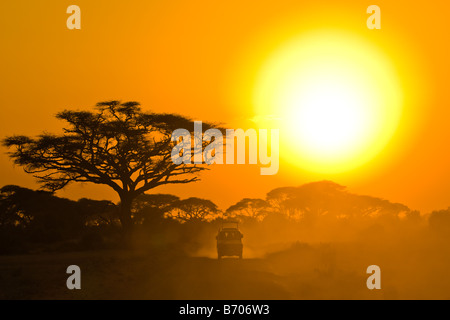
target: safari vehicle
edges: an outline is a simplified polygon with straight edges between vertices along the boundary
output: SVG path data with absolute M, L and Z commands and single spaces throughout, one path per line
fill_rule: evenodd
M 228 221 L 223 223 L 216 237 L 217 241 L 217 245 L 218 259 L 220 259 L 224 256 L 237 256 L 242 259 L 243 250 L 243 246 L 242 242 L 243 234 L 239 231 L 238 226 L 238 222 L 232 221 Z

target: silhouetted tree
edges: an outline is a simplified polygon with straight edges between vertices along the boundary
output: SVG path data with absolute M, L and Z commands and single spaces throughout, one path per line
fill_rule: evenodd
M 171 209 L 174 203 L 180 199 L 177 196 L 169 194 L 142 194 L 135 198 L 132 205 L 132 214 L 134 219 L 136 223 L 145 224 L 160 222 L 164 219 L 164 214 Z
M 267 193 L 266 197 L 266 201 L 271 205 L 274 210 L 280 213 L 284 214 L 289 217 L 291 217 L 293 208 L 290 209 L 288 200 L 295 196 L 295 193 L 298 187 L 279 187 L 281 188 L 276 188 Z
M 446 237 L 450 236 L 450 206 L 449 208 L 442 210 L 436 210 L 431 213 L 428 220 L 430 228 L 435 232 L 436 232 L 441 235 L 448 236 Z
M 0 188 L 0 226 L 13 226 L 27 230 L 28 237 L 33 241 L 51 241 L 72 236 L 81 231 L 84 226 L 84 212 L 78 208 L 77 202 L 68 199 L 56 197 L 51 192 L 37 191 L 13 185 L 9 185 Z
M 34 174 L 44 189 L 54 191 L 62 188 L 72 182 L 89 182 L 108 186 L 116 191 L 120 198 L 119 217 L 124 231 L 130 231 L 133 223 L 131 216 L 132 201 L 139 195 L 158 186 L 169 184 L 183 184 L 199 180 L 197 176 L 189 176 L 207 168 L 203 165 L 175 164 L 171 159 L 171 151 L 176 142 L 171 140 L 172 132 L 180 127 L 193 132 L 193 121 L 180 115 L 142 112 L 138 102 L 109 101 L 98 103 L 96 112 L 67 110 L 57 114 L 57 118 L 66 121 L 67 125 L 62 135 L 43 134 L 35 138 L 24 136 L 10 136 L 3 140 L 3 146 L 15 149 L 9 154 L 16 164 L 23 166 L 26 172 Z M 203 130 L 211 129 L 211 124 L 203 123 Z M 202 142 L 200 148 L 204 149 L 208 143 Z
M 0 189 L 0 227 L 11 226 L 23 228 L 29 225 L 34 218 L 32 212 L 34 208 L 31 200 L 37 197 L 41 199 L 52 196 L 50 192 L 41 191 L 37 192 L 33 190 L 13 185 L 6 185 Z
M 82 212 L 85 220 L 85 224 L 89 226 L 112 225 L 116 223 L 118 224 L 118 217 L 117 206 L 113 202 L 106 200 L 95 200 L 84 198 L 77 200 L 77 206 L 78 210 Z
M 233 218 L 240 218 L 241 220 L 246 219 L 253 219 L 257 221 L 261 221 L 266 216 L 269 211 L 271 207 L 265 200 L 261 199 L 248 198 L 244 198 L 228 208 L 225 213 L 226 217 Z
M 216 218 L 219 212 L 218 207 L 212 201 L 195 197 L 192 197 L 187 199 L 175 201 L 171 206 L 170 210 L 166 213 L 166 217 L 175 219 L 181 222 L 185 222 L 189 221 L 193 222 L 206 221 L 210 221 Z
M 354 194 L 348 192 L 345 187 L 330 181 L 320 181 L 302 185 L 298 187 L 287 187 L 274 189 L 267 194 L 267 201 L 291 219 L 312 222 L 318 218 L 341 219 L 382 219 L 386 221 L 390 219 L 397 219 L 416 214 L 405 205 L 374 197 Z

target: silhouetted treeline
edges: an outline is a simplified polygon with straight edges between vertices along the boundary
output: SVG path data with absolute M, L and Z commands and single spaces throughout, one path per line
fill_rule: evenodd
M 131 207 L 132 219 L 134 223 L 134 244 L 139 247 L 151 249 L 174 250 L 190 254 L 215 250 L 215 234 L 223 221 L 230 219 L 239 221 L 244 234 L 247 252 L 261 253 L 269 247 L 278 243 L 291 243 L 297 241 L 334 241 L 363 239 L 381 237 L 393 234 L 410 234 L 410 230 L 424 229 L 443 238 L 450 234 L 450 209 L 435 211 L 427 215 L 422 215 L 417 211 L 410 210 L 407 206 L 382 199 L 348 192 L 345 187 L 329 181 L 321 181 L 294 187 L 277 188 L 268 192 L 265 199 L 244 198 L 225 210 L 221 210 L 210 200 L 193 197 L 185 199 L 169 194 L 144 194 L 136 198 Z M 76 201 L 58 197 L 49 192 L 33 190 L 13 185 L 0 188 L 0 254 L 45 251 L 63 251 L 114 248 L 122 245 L 120 222 L 118 211 L 119 206 L 109 201 L 82 199 Z
M 58 197 L 49 192 L 43 191 L 37 191 L 13 185 L 8 185 L 0 189 L 0 253 L 38 251 L 44 247 L 49 248 L 53 245 L 61 245 L 62 250 L 73 249 L 77 247 L 89 248 L 96 245 L 96 231 L 91 230 L 93 226 L 99 226 L 114 213 L 115 205 L 109 201 L 99 201 L 87 199 L 82 199 L 75 201 Z M 58 250 L 57 246 L 53 249 Z

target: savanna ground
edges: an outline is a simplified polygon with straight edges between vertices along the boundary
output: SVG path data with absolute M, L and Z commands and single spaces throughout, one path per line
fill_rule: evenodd
M 425 242 L 416 238 L 405 241 L 388 241 L 381 239 L 365 242 L 305 243 L 297 242 L 281 250 L 252 258 L 219 260 L 212 258 L 213 251 L 206 256 L 189 256 L 173 249 L 106 250 L 0 256 L 0 299 L 7 299 L 238 299 L 429 299 L 450 299 L 450 280 L 447 273 L 450 268 L 450 248 L 443 239 L 430 239 Z M 381 290 L 369 290 L 366 286 L 366 267 L 375 263 L 381 267 Z M 81 290 L 68 290 L 66 286 L 66 268 L 73 263 L 81 267 Z

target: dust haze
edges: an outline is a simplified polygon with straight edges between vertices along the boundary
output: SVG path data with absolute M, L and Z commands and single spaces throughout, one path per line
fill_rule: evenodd
M 85 199 L 74 201 L 57 197 L 49 193 L 13 186 L 6 186 L 1 189 L 1 215 L 0 298 L 5 299 L 446 299 L 450 298 L 449 281 L 446 273 L 450 266 L 449 251 L 450 211 L 446 209 L 424 214 L 411 210 L 404 205 L 373 197 L 349 193 L 344 186 L 327 180 L 298 186 L 272 189 L 264 199 L 243 199 L 225 210 L 219 209 L 212 201 L 198 198 L 181 199 L 174 195 L 162 194 L 144 194 L 135 200 L 132 209 L 135 225 L 133 235 L 129 243 L 125 244 L 119 230 L 116 205 L 110 202 Z M 243 259 L 232 257 L 217 258 L 216 236 L 223 223 L 230 220 L 237 221 L 243 237 Z M 82 289 L 70 291 L 65 286 L 67 265 L 78 264 L 82 271 Z M 381 290 L 369 290 L 365 284 L 369 275 L 365 272 L 369 265 L 378 265 L 381 270 Z

